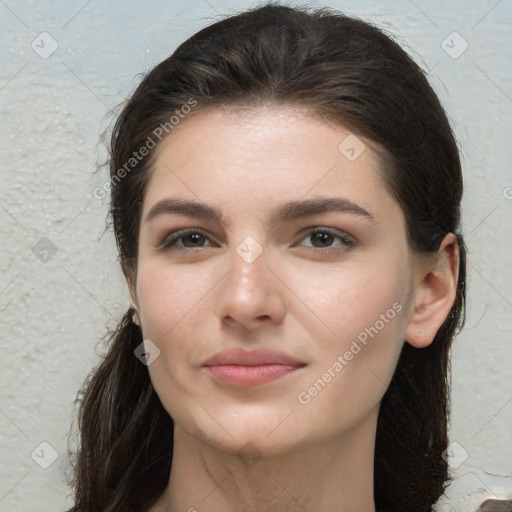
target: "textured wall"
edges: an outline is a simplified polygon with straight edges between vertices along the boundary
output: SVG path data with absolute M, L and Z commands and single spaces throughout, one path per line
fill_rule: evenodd
M 97 344 L 107 325 L 113 328 L 129 302 L 110 231 L 104 234 L 107 203 L 92 192 L 106 181 L 105 169 L 94 174 L 96 163 L 105 157 L 97 138 L 106 125 L 106 113 L 135 88 L 137 76 L 167 56 L 183 39 L 220 15 L 253 2 L 214 0 L 122 2 L 118 0 L 0 1 L 1 45 L 0 97 L 1 101 L 1 171 L 0 222 L 2 237 L 0 292 L 2 347 L 0 382 L 0 511 L 55 512 L 72 505 L 65 479 L 70 467 L 67 455 L 67 436 L 75 411 L 74 396 L 101 349 Z M 511 67 L 512 29 L 511 1 L 394 1 L 332 0 L 311 5 L 329 5 L 369 19 L 393 32 L 423 66 L 431 70 L 430 77 L 449 114 L 461 146 L 465 173 L 464 228 L 469 249 L 468 312 L 466 329 L 455 341 L 453 353 L 453 412 L 450 433 L 453 449 L 451 463 L 458 476 L 438 510 L 465 511 L 492 495 L 506 496 L 512 494 L 512 411 L 511 274 L 510 269 L 512 189 L 510 127 L 512 107 Z

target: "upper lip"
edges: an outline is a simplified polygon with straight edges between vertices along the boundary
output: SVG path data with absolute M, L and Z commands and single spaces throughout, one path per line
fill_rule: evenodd
M 275 364 L 298 367 L 306 366 L 304 363 L 284 353 L 270 350 L 262 348 L 249 351 L 237 348 L 235 349 L 230 349 L 218 352 L 202 364 L 202 366 L 217 366 L 228 365 L 255 366 Z

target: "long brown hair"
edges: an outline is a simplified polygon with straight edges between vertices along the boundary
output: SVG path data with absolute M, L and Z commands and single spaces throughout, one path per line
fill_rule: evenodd
M 137 268 L 138 229 L 143 197 L 148 181 L 153 149 L 143 158 L 133 159 L 134 151 L 157 144 L 162 135 L 172 132 L 171 116 L 188 112 L 184 105 L 199 105 L 195 109 L 227 105 L 256 107 L 264 103 L 302 105 L 314 115 L 337 123 L 382 147 L 383 179 L 405 214 L 409 246 L 419 253 L 434 253 L 447 233 L 456 233 L 459 245 L 460 264 L 456 298 L 450 313 L 429 347 L 418 349 L 405 342 L 394 375 L 381 403 L 377 427 L 374 470 L 374 494 L 376 506 L 398 512 L 429 512 L 450 481 L 448 463 L 442 455 L 448 444 L 447 429 L 449 414 L 449 352 L 456 330 L 463 327 L 465 304 L 465 245 L 459 230 L 462 187 L 461 167 L 456 142 L 445 113 L 421 68 L 383 31 L 366 22 L 326 9 L 293 8 L 272 3 L 224 19 L 199 31 L 145 76 L 119 115 L 113 129 L 110 148 L 111 206 L 110 212 L 123 270 L 128 281 L 135 279 Z M 132 320 L 132 310 L 128 310 L 109 339 L 108 352 L 84 385 L 78 420 L 80 439 L 73 482 L 76 512 L 145 511 L 153 504 L 167 486 L 173 451 L 173 420 L 163 407 L 153 387 L 146 367 L 134 355 L 134 350 L 142 341 L 142 331 Z

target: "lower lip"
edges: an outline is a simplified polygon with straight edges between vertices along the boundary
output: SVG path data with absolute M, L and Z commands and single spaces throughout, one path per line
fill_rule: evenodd
M 277 379 L 298 369 L 297 367 L 275 364 L 268 364 L 270 365 L 252 366 L 231 365 L 209 366 L 204 367 L 217 379 L 233 385 L 244 386 L 255 386 L 267 383 Z

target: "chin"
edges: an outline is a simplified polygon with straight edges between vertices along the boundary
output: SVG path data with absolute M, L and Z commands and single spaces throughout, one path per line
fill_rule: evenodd
M 244 415 L 244 411 L 240 411 L 238 418 L 231 416 L 214 415 L 215 420 L 211 418 L 205 423 L 203 418 L 197 423 L 190 418 L 186 423 L 181 423 L 183 430 L 218 450 L 242 457 L 268 457 L 284 455 L 297 448 L 300 443 L 308 437 L 302 425 L 301 432 L 296 431 L 292 422 L 286 425 L 293 414 L 283 421 L 289 413 L 281 414 L 280 421 L 275 421 L 275 415 L 268 413 L 250 414 Z

